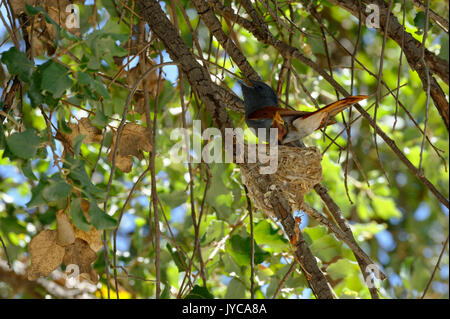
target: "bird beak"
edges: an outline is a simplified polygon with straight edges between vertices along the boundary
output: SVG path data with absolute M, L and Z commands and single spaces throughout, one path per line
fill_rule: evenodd
M 242 80 L 238 79 L 237 78 L 237 82 L 242 86 L 249 88 L 253 88 L 251 84 L 248 84 Z

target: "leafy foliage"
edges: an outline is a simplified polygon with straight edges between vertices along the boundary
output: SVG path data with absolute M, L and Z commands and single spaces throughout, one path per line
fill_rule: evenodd
M 108 287 L 104 247 L 108 253 L 110 277 L 117 273 L 119 286 L 111 285 L 110 297 L 131 298 L 152 298 L 156 296 L 156 262 L 160 264 L 161 298 L 250 298 L 251 247 L 254 242 L 255 298 L 271 298 L 284 280 L 277 298 L 314 298 L 305 273 L 297 268 L 285 279 L 293 260 L 291 246 L 279 223 L 254 210 L 253 239 L 248 216 L 248 205 L 238 166 L 232 163 L 200 163 L 200 154 L 189 153 L 195 161 L 190 165 L 175 161 L 169 152 L 178 141 L 170 137 L 174 129 L 183 127 L 183 114 L 193 142 L 193 120 L 202 119 L 202 129 L 214 126 L 213 120 L 174 65 L 156 68 L 139 84 L 131 102 L 126 102 L 131 90 L 146 69 L 171 59 L 160 41 L 145 42 L 148 31 L 135 13 L 116 1 L 100 0 L 95 5 L 79 3 L 81 26 L 75 33 L 59 21 L 63 14 L 47 7 L 26 7 L 26 12 L 35 19 L 40 32 L 33 34 L 32 51 L 15 46 L 5 29 L 0 27 L 1 46 L 0 83 L 2 113 L 0 127 L 0 235 L 5 241 L 10 260 L 22 260 L 29 268 L 30 279 L 49 276 L 53 271 L 64 271 L 69 264 L 79 265 L 88 281 L 95 284 L 95 296 L 106 299 Z M 322 159 L 323 183 L 349 222 L 358 244 L 381 266 L 388 277 L 378 289 L 382 298 L 416 298 L 423 293 L 436 263 L 448 230 L 448 211 L 398 159 L 388 146 L 378 137 L 375 145 L 373 130 L 365 120 L 355 120 L 351 132 L 345 131 L 342 118 L 338 117 L 338 124 L 327 127 L 326 134 L 336 139 L 333 143 L 318 132 L 304 141 L 325 151 Z M 331 63 L 334 79 L 353 92 L 370 95 L 376 91 L 383 34 L 362 24 L 358 40 L 359 22 L 345 10 L 326 1 L 313 1 L 328 32 L 324 43 L 320 25 L 301 3 L 267 2 L 289 28 L 282 27 L 259 1 L 257 5 L 276 38 L 293 44 L 328 72 Z M 406 108 L 401 107 L 384 86 L 375 116 L 374 98 L 362 105 L 416 167 L 422 162 L 424 175 L 448 199 L 448 132 L 431 100 L 427 120 L 427 136 L 431 143 L 421 150 L 423 136 L 412 120 L 424 128 L 426 95 L 419 77 L 405 62 L 399 68 L 400 46 L 388 38 L 384 54 L 383 81 L 394 93 L 399 82 L 399 100 Z M 287 63 L 274 48 L 260 42 L 241 26 L 219 16 L 225 31 L 264 80 L 278 91 L 282 100 L 297 109 L 313 110 L 312 96 L 321 106 L 337 98 L 334 88 L 313 70 L 294 58 L 289 72 L 283 66 Z M 303 236 L 339 298 L 371 298 L 367 286 L 351 249 L 320 223 L 301 212 Z M 240 91 L 233 75 L 240 71 L 202 22 L 191 1 L 180 0 L 182 7 L 171 8 L 172 1 L 159 1 L 173 21 L 176 17 L 180 34 L 185 43 L 208 67 L 212 77 L 239 95 Z M 391 13 L 401 22 L 404 8 L 406 31 L 421 42 L 425 24 L 424 13 L 411 4 L 396 0 Z M 448 62 L 448 35 L 431 20 L 425 45 L 431 52 Z M 448 250 L 426 296 L 448 299 Z M 76 239 L 66 248 L 57 243 L 58 211 L 65 212 Z M 26 291 L 20 293 L 0 282 L 0 297 L 30 297 Z M 20 84 L 20 89 L 12 93 L 16 103 L 8 110 L 3 103 L 15 78 Z M 322 200 L 311 192 L 304 199 L 309 205 L 326 214 Z M 333 37 L 346 47 L 353 48 L 359 40 L 355 64 Z M 434 12 L 448 11 L 448 2 L 430 1 Z M 229 115 L 236 127 L 244 127 L 241 114 L 230 111 Z M 227 1 L 237 13 L 239 1 Z M 448 98 L 448 85 L 437 79 Z M 160 231 L 160 245 L 156 248 L 156 228 Z M 279 83 L 280 75 L 288 73 L 291 77 Z M 7 258 L 0 246 L 0 259 Z M 117 142 L 115 168 L 112 163 Z M 248 136 L 247 141 L 254 142 L 254 136 Z M 359 115 L 352 111 L 352 120 Z

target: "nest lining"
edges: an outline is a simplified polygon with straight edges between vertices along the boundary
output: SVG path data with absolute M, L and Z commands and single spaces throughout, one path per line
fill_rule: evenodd
M 299 210 L 303 202 L 304 197 L 322 178 L 322 170 L 321 163 L 322 155 L 317 147 L 300 148 L 281 145 L 278 148 L 278 168 L 275 173 L 269 175 L 271 182 L 269 186 L 261 183 L 260 167 L 266 167 L 267 163 L 263 164 L 258 161 L 255 163 L 249 163 L 241 167 L 242 182 L 246 185 L 250 196 L 255 206 L 269 216 L 274 216 L 272 207 L 269 201 L 272 190 L 277 189 L 290 204 L 292 211 Z

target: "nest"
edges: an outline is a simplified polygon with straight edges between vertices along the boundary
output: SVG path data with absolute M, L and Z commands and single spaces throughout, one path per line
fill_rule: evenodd
M 249 163 L 241 167 L 241 174 L 243 183 L 247 186 L 249 195 L 255 206 L 269 216 L 274 216 L 272 207 L 269 201 L 270 192 L 276 189 L 290 204 L 292 211 L 299 210 L 301 207 L 305 196 L 322 178 L 322 171 L 321 162 L 322 156 L 320 152 L 316 147 L 300 148 L 281 145 L 278 148 L 278 168 L 275 173 L 270 174 L 270 185 L 262 182 L 260 171 L 260 167 L 266 167 L 267 163 L 263 164 L 259 162 L 255 163 Z

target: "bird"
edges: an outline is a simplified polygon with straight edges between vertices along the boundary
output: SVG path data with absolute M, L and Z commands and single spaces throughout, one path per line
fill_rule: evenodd
M 278 132 L 277 137 L 279 144 L 285 144 L 301 140 L 315 131 L 328 125 L 336 123 L 333 117 L 351 105 L 368 98 L 368 95 L 360 95 L 350 96 L 327 105 L 313 112 L 292 110 L 280 107 L 276 93 L 270 86 L 261 81 L 249 80 L 248 83 L 238 79 L 241 86 L 244 99 L 245 113 L 245 121 L 248 127 L 254 129 L 257 133 L 259 128 L 266 129 L 266 137 L 262 139 L 269 143 L 269 138 L 270 128 L 278 128 Z

